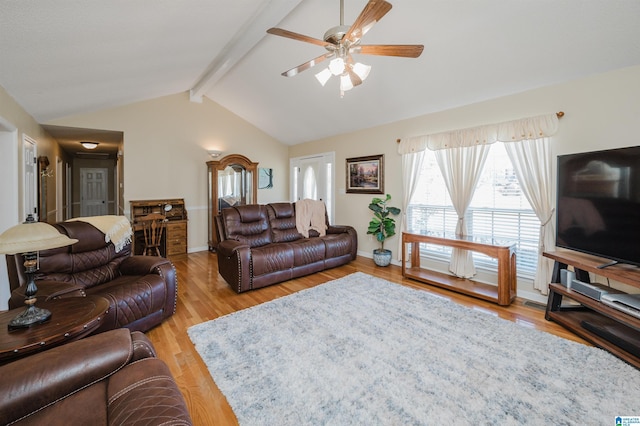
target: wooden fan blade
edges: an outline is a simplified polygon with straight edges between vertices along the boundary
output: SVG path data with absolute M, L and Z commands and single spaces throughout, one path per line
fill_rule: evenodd
M 423 51 L 424 47 L 423 45 L 358 45 L 349 50 L 354 53 L 369 55 L 394 56 L 399 57 L 416 58 L 420 56 Z
M 382 0 L 370 0 L 356 20 L 349 29 L 344 38 L 352 43 L 353 43 L 361 39 L 364 34 L 392 8 L 391 4 Z
M 334 56 L 334 52 L 330 52 L 315 58 L 300 65 L 282 73 L 281 75 L 287 77 L 291 77 L 296 75 L 316 65 L 321 62 L 322 62 L 330 57 Z
M 313 44 L 318 45 L 323 47 L 328 46 L 332 46 L 334 45 L 325 41 L 304 35 L 286 30 L 278 28 L 271 28 L 266 31 L 270 34 L 292 39 Z

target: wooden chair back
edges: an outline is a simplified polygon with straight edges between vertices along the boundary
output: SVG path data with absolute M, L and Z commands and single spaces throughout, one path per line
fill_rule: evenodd
M 161 256 L 160 247 L 164 228 L 165 230 L 166 219 L 164 215 L 156 213 L 152 213 L 138 219 L 143 229 L 145 245 L 143 251 L 143 255 Z

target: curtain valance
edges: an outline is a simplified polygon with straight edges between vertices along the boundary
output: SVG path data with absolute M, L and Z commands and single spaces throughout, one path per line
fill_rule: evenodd
M 398 146 L 398 153 L 405 154 L 420 152 L 426 149 L 435 150 L 490 144 L 497 142 L 512 142 L 549 137 L 556 133 L 558 128 L 558 116 L 554 113 L 493 124 L 435 134 L 403 138 Z

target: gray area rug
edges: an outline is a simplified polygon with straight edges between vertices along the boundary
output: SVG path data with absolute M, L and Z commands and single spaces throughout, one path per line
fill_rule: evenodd
M 640 415 L 640 372 L 606 352 L 504 320 L 487 313 L 467 308 L 421 291 L 404 287 L 360 272 L 343 278 L 189 328 L 188 333 L 218 386 L 227 398 L 241 425 L 521 425 L 614 425 L 616 416 Z

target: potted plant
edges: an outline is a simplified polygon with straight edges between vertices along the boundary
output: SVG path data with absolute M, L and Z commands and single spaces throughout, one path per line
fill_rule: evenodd
M 396 226 L 395 219 L 389 215 L 397 216 L 401 212 L 400 208 L 387 206 L 387 203 L 391 200 L 391 196 L 387 194 L 385 199 L 375 197 L 367 207 L 374 212 L 374 216 L 371 220 L 368 227 L 367 234 L 373 234 L 380 243 L 380 248 L 373 251 L 373 258 L 376 265 L 381 266 L 387 266 L 391 263 L 392 252 L 384 248 L 384 243 L 386 239 L 395 235 L 395 228 Z

